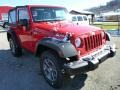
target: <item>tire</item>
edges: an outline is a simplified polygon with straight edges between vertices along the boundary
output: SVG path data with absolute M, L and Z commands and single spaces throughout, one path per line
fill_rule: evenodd
M 10 49 L 12 53 L 15 57 L 19 57 L 22 56 L 22 50 L 19 46 L 12 37 L 11 39 L 10 37 L 9 41 Z
M 58 57 L 60 56 L 55 55 L 57 54 L 52 51 L 45 51 L 45 53 L 44 51 L 40 57 L 40 65 L 41 71 L 45 79 L 52 87 L 56 88 L 60 88 L 62 85 L 63 81 L 62 66 L 63 65 L 62 60 Z

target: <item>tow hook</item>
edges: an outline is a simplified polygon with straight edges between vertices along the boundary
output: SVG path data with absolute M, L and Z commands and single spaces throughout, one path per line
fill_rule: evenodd
M 112 57 L 116 55 L 116 51 L 115 47 L 117 46 L 114 45 L 110 47 L 110 52 L 109 56 Z

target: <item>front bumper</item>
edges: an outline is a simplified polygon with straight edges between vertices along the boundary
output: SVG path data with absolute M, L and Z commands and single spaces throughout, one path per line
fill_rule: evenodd
M 64 65 L 65 72 L 71 75 L 84 72 L 90 71 L 96 69 L 100 63 L 107 59 L 108 57 L 113 56 L 114 56 L 116 52 L 115 45 L 110 45 L 112 46 L 108 45 L 104 45 L 104 47 L 90 54 L 80 58 L 78 61 L 76 61 L 65 64 Z

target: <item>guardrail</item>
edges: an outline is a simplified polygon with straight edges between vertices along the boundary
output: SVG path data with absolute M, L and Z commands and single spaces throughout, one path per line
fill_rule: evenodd
M 94 22 L 93 24 L 89 24 L 91 25 L 99 27 L 105 30 L 120 30 L 120 22 Z
M 120 36 L 120 22 L 94 22 L 93 24 L 89 24 L 97 27 L 99 27 L 105 30 L 113 36 Z

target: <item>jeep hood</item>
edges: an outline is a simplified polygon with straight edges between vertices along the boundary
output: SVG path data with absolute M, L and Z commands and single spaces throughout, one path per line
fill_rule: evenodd
M 70 23 L 63 21 L 65 22 L 46 22 L 36 23 L 33 25 L 37 28 L 46 30 L 51 31 L 55 31 L 59 33 L 65 33 L 63 34 L 70 33 L 74 33 L 76 35 L 80 35 L 86 33 L 88 33 L 92 31 L 100 30 L 102 29 L 93 26 L 87 25 L 82 25 L 84 24 L 78 25 L 71 23 Z

